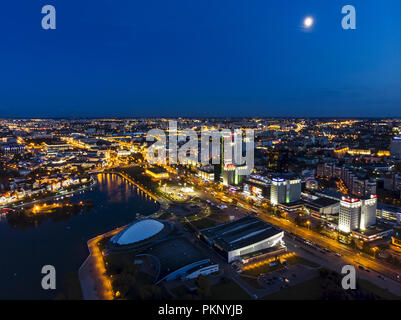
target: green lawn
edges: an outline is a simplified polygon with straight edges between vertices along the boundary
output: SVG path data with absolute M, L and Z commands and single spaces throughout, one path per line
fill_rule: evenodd
M 263 297 L 263 299 L 268 300 L 318 300 L 322 296 L 323 292 L 321 286 L 321 278 L 318 276 L 314 278 L 301 283 L 296 285 L 276 292 L 270 295 Z M 375 294 L 385 300 L 400 300 L 401 298 L 395 295 L 390 292 L 375 285 L 368 281 L 360 279 L 358 283 L 363 290 Z
M 320 284 L 321 282 L 320 277 L 315 277 L 315 278 L 308 280 L 296 285 L 276 292 L 270 295 L 263 297 L 264 300 L 317 300 L 322 294 L 322 290 Z
M 251 286 L 257 289 L 263 289 L 264 287 L 259 284 L 257 280 L 257 278 L 252 278 L 245 276 L 241 276 L 241 279 L 246 282 Z
M 319 267 L 320 265 L 304 258 L 297 255 L 294 256 L 287 259 L 288 264 L 293 265 L 301 264 L 307 266 L 309 266 L 315 268 Z
M 192 226 L 193 225 L 199 230 L 206 228 L 209 228 L 214 226 L 218 223 L 214 221 L 207 218 L 203 218 L 203 219 L 192 221 L 191 222 Z
M 386 289 L 381 288 L 370 282 L 366 280 L 362 279 L 361 279 L 359 280 L 358 281 L 359 285 L 365 290 L 373 293 L 387 300 L 401 300 L 401 297 L 397 296 L 390 292 Z
M 171 290 L 172 293 L 177 297 L 181 297 L 187 294 L 188 292 L 188 290 L 186 286 L 185 285 L 181 285 L 179 286 L 178 286 Z
M 83 298 L 78 272 L 71 272 L 66 275 L 63 280 L 62 287 L 62 291 L 57 295 L 56 300 L 82 300 Z

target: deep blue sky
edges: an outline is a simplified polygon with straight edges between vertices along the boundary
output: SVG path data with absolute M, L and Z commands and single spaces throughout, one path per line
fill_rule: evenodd
M 0 62 L 0 117 L 132 116 L 401 116 L 401 0 L 185 0 L 67 0 L 2 1 L 0 8 Z M 46 4 L 55 5 L 57 12 L 57 30 L 41 30 L 41 7 Z M 341 7 L 346 4 L 355 5 L 357 14 L 357 30 L 342 30 L 341 25 Z M 309 14 L 316 19 L 312 30 L 306 32 L 301 28 L 302 20 Z

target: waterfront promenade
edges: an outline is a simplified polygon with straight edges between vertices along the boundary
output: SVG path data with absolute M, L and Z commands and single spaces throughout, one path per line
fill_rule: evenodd
M 102 253 L 99 247 L 99 242 L 106 237 L 110 237 L 116 234 L 127 226 L 124 226 L 88 240 L 87 245 L 90 253 L 88 257 L 81 266 L 78 273 L 84 300 L 114 300 L 114 293 L 112 288 L 111 279 L 107 276 Z

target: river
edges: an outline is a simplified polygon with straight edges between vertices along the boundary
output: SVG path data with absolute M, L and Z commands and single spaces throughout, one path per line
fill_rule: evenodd
M 92 189 L 80 192 L 71 196 L 71 202 L 93 200 L 94 204 L 93 208 L 89 210 L 84 209 L 80 214 L 71 217 L 65 221 L 55 221 L 48 219 L 36 227 L 22 228 L 12 228 L 5 217 L 0 220 L 0 299 L 54 299 L 61 289 L 63 278 L 69 272 L 76 272 L 88 255 L 88 250 L 86 244 L 87 240 L 93 237 L 129 223 L 135 219 L 137 213 L 147 216 L 158 210 L 159 205 L 136 188 L 125 181 L 117 175 L 103 174 L 96 175 L 97 183 Z M 43 290 L 41 286 L 42 275 L 41 270 L 44 265 L 53 265 L 56 270 L 56 277 L 57 281 L 56 290 Z

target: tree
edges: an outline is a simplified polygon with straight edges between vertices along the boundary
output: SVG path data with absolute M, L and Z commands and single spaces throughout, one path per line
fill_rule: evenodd
M 124 272 L 123 274 L 117 275 L 113 283 L 113 287 L 115 288 L 115 291 L 119 291 L 121 296 L 122 297 L 126 297 L 129 292 L 135 290 L 136 286 L 136 279 L 134 275 L 129 273 Z
M 399 162 L 395 164 L 395 170 L 399 173 L 397 174 L 401 174 L 401 162 Z
M 197 280 L 197 284 L 198 288 L 197 287 L 197 292 L 200 298 L 207 298 L 211 296 L 211 285 L 210 281 L 205 277 L 206 276 L 200 275 Z
M 357 247 L 357 245 L 355 239 L 351 238 L 353 239 L 351 239 L 349 244 L 351 248 L 356 249 Z
M 139 288 L 139 295 L 142 300 L 158 300 L 162 299 L 162 289 L 159 287 L 155 285 L 144 285 Z

